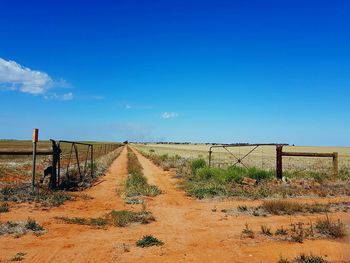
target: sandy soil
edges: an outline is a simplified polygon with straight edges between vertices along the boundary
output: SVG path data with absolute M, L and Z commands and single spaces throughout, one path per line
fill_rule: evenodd
M 321 215 L 292 217 L 284 216 L 254 217 L 246 216 L 227 216 L 219 210 L 235 207 L 242 204 L 253 205 L 258 205 L 260 201 L 241 201 L 233 200 L 221 201 L 217 200 L 203 201 L 192 199 L 176 188 L 176 180 L 173 172 L 166 172 L 156 166 L 140 154 L 135 152 L 144 169 L 144 173 L 150 183 L 155 184 L 164 192 L 155 198 L 147 198 L 147 210 L 151 211 L 156 218 L 156 222 L 146 225 L 134 225 L 123 228 L 111 227 L 107 229 L 95 229 L 87 226 L 67 225 L 53 218 L 59 216 L 66 216 L 95 217 L 103 215 L 113 209 L 118 210 L 122 209 L 141 210 L 141 205 L 125 205 L 123 199 L 118 195 L 117 190 L 121 190 L 127 174 L 127 153 L 125 148 L 121 154 L 112 164 L 107 174 L 97 186 L 83 192 L 95 199 L 71 201 L 60 207 L 44 210 L 34 204 L 11 205 L 11 211 L 0 216 L 1 221 L 25 219 L 30 216 L 39 222 L 47 229 L 47 233 L 39 237 L 29 234 L 17 239 L 11 236 L 0 236 L 0 260 L 5 261 L 10 259 L 18 252 L 26 253 L 23 262 L 277 262 L 281 256 L 290 258 L 303 253 L 321 255 L 334 262 L 349 261 L 350 257 L 348 251 L 350 251 L 349 238 L 342 240 L 322 240 L 306 241 L 302 244 L 270 240 L 260 236 L 253 239 L 241 238 L 241 232 L 246 222 L 254 231 L 259 231 L 261 225 L 266 224 L 271 226 L 273 230 L 283 225 L 287 228 L 291 221 L 301 221 L 308 222 L 315 219 Z M 135 242 L 147 234 L 151 234 L 165 242 L 165 246 L 147 248 L 143 249 L 136 247 Z M 335 218 L 341 218 L 349 227 L 350 221 L 349 215 L 345 213 L 338 213 L 331 216 Z M 328 202 L 330 199 L 320 199 L 317 201 Z M 349 202 L 350 198 L 341 199 Z

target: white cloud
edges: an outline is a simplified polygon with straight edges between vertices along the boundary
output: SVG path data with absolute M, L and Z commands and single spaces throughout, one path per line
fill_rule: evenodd
M 167 119 L 178 117 L 178 113 L 174 112 L 163 112 L 161 116 L 162 118 Z
M 65 80 L 61 79 L 57 81 L 53 80 L 47 73 L 30 69 L 19 64 L 14 61 L 8 61 L 0 58 L 0 90 L 10 90 L 14 91 L 17 90 L 21 92 L 36 95 L 42 95 L 46 94 L 51 88 L 58 87 L 65 88 L 69 86 L 69 85 Z M 68 93 L 60 96 L 65 99 L 73 99 L 73 93 Z
M 126 105 L 125 108 L 126 109 L 130 109 L 133 108 L 129 105 Z
M 55 99 L 60 100 L 73 100 L 74 96 L 73 97 L 73 93 L 70 92 L 62 95 L 57 95 L 56 93 L 52 93 L 45 95 L 44 94 L 44 99 L 49 100 Z

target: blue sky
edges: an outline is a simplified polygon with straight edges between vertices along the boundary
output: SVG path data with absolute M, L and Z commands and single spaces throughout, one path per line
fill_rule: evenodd
M 60 139 L 116 141 L 124 140 L 151 141 L 156 140 L 206 142 L 283 142 L 300 145 L 330 145 L 349 146 L 350 142 L 350 33 L 350 3 L 346 1 L 128 1 L 15 1 L 2 1 L 0 23 L 0 138 L 30 139 L 32 128 L 39 127 L 41 139 L 55 138 Z

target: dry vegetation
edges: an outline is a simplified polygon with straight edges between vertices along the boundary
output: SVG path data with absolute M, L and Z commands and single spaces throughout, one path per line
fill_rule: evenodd
M 60 220 L 66 223 L 71 224 L 86 225 L 99 228 L 107 226 L 113 226 L 124 227 L 130 224 L 135 223 L 148 224 L 155 220 L 151 213 L 147 211 L 136 212 L 124 210 L 120 211 L 112 211 L 104 216 L 96 218 L 86 218 L 76 217 L 72 218 L 64 217 L 56 217 L 56 219 Z

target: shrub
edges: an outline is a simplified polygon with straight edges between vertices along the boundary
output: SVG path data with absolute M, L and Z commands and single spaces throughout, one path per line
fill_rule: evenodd
M 143 238 L 137 241 L 136 244 L 138 247 L 142 247 L 142 248 L 146 247 L 155 246 L 160 246 L 164 244 L 165 243 L 151 235 L 145 235 L 147 236 L 143 236 Z
M 245 227 L 242 231 L 242 236 L 250 238 L 254 238 L 255 235 L 254 234 L 253 230 L 249 228 L 248 224 L 246 222 Z
M 339 220 L 337 222 L 333 222 L 326 214 L 326 217 L 323 219 L 318 220 L 316 223 L 316 228 L 320 233 L 333 238 L 342 238 L 346 235 L 345 228 L 344 224 Z
M 261 228 L 261 232 L 262 234 L 267 236 L 271 236 L 273 235 L 271 231 L 271 228 L 265 225 L 262 225 Z
M 30 230 L 34 232 L 38 231 L 42 231 L 45 229 L 42 226 L 37 223 L 34 219 L 28 218 L 26 225 L 25 223 L 25 228 L 28 230 Z
M 192 161 L 191 164 L 192 173 L 195 174 L 196 174 L 196 171 L 201 168 L 204 168 L 206 165 L 206 161 L 203 159 L 196 159 Z

